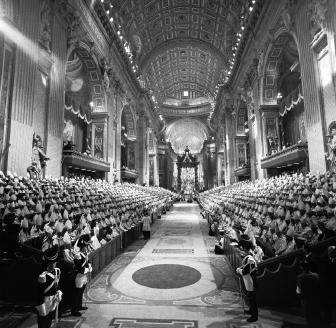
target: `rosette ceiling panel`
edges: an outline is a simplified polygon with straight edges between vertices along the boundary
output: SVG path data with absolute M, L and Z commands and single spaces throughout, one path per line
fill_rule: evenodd
M 241 28 L 241 16 L 248 9 L 249 0 L 122 0 L 116 1 L 110 0 L 114 10 L 116 19 L 122 30 L 124 37 L 131 44 L 141 76 L 146 85 L 152 92 L 159 105 L 169 98 L 182 99 L 186 97 L 192 98 L 205 97 L 211 102 L 215 100 L 218 90 L 218 85 L 223 84 L 228 73 L 237 36 Z

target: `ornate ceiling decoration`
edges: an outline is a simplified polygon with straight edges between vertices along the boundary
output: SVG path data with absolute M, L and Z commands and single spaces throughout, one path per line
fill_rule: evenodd
M 224 71 L 218 68 L 223 66 L 223 62 L 213 56 L 208 52 L 192 46 L 181 46 L 172 48 L 157 56 L 147 67 L 144 74 L 144 78 L 147 85 L 152 87 L 157 99 L 160 103 L 169 98 L 183 99 L 183 91 L 188 91 L 188 97 L 196 98 L 197 97 L 206 97 L 214 100 L 216 84 L 225 76 Z
M 164 105 L 169 106 L 173 106 L 177 107 L 182 106 L 197 106 L 204 105 L 209 103 L 207 98 L 203 97 L 197 97 L 199 98 L 190 99 L 186 99 L 180 100 L 171 98 L 167 98 L 163 104 Z
M 148 88 L 152 90 L 156 99 L 161 103 L 168 98 L 174 98 L 179 99 L 183 98 L 183 91 L 189 91 L 188 97 L 194 98 L 203 96 L 214 102 L 220 84 L 224 83 L 231 64 L 232 53 L 236 43 L 237 34 L 241 27 L 241 16 L 245 11 L 250 2 L 246 0 L 126 0 L 114 1 L 110 0 L 117 20 L 124 32 L 125 38 L 131 42 L 136 55 L 135 59 L 139 66 L 139 70 Z
M 201 116 L 208 115 L 211 111 L 212 109 L 210 104 L 208 103 L 204 103 L 206 104 L 201 104 L 197 106 L 182 106 L 184 105 L 176 106 L 169 106 L 165 104 L 162 105 L 161 110 L 162 115 L 166 117 L 170 117 L 189 116 L 187 117 L 194 116 Z
M 186 118 L 175 121 L 168 126 L 166 132 L 166 136 L 169 140 L 175 153 L 179 154 L 183 152 L 186 146 L 188 146 L 191 152 L 195 154 L 200 153 L 203 146 L 203 142 L 208 138 L 208 131 L 206 126 L 202 123 L 195 119 Z

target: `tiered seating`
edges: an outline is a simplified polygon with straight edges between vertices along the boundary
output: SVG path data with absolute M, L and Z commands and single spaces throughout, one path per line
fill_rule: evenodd
M 42 251 L 55 245 L 59 246 L 60 250 L 69 248 L 68 259 L 71 263 L 76 252 L 76 241 L 83 236 L 88 236 L 91 242 L 88 249 L 95 275 L 141 233 L 141 217 L 151 215 L 153 219 L 170 208 L 176 195 L 165 189 L 154 187 L 145 187 L 133 184 L 113 184 L 100 180 L 53 178 L 49 178 L 38 180 L 32 180 L 12 174 L 5 175 L 0 171 L 0 270 L 0 280 L 4 282 L 0 286 L 0 301 L 5 299 L 17 303 L 33 303 L 37 272 L 41 269 L 40 264 Z
M 3 220 L 3 231 L 8 245 L 13 245 L 13 233 L 19 232 L 19 239 L 21 243 L 29 241 L 36 246 L 37 242 L 30 240 L 41 236 L 45 236 L 42 248 L 44 249 L 54 244 L 63 245 L 71 244 L 75 239 L 84 234 L 89 234 L 97 237 L 99 242 L 104 244 L 108 240 L 117 235 L 122 231 L 126 231 L 139 222 L 144 210 L 151 212 L 159 211 L 169 204 L 175 194 L 161 188 L 147 187 L 131 184 L 112 184 L 99 180 L 53 179 L 31 180 L 10 174 L 6 176 L 0 172 L 0 186 L 1 212 Z
M 270 257 L 288 253 L 301 247 L 305 244 L 314 244 L 335 234 L 336 228 L 335 204 L 336 200 L 336 175 L 331 172 L 318 175 L 288 175 L 250 182 L 243 182 L 228 186 L 219 187 L 200 194 L 199 199 L 203 215 L 207 217 L 210 225 L 216 223 L 232 241 L 238 242 L 241 234 L 247 234 L 255 244 L 261 246 L 266 256 Z

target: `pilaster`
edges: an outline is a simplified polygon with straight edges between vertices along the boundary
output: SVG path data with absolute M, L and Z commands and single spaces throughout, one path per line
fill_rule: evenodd
M 146 124 L 146 118 L 143 111 L 141 111 L 139 116 L 138 127 L 137 138 L 138 136 L 138 161 L 139 165 L 138 169 L 139 173 L 139 184 L 146 184 L 146 161 L 147 145 Z
M 40 8 L 40 4 L 39 0 L 28 0 L 14 3 L 18 6 L 18 15 L 17 26 L 6 23 L 12 37 L 12 41 L 17 44 L 15 57 L 11 109 L 10 138 L 9 142 L 11 145 L 8 152 L 8 170 L 13 171 L 20 175 L 26 175 L 26 169 L 31 164 L 33 131 L 32 125 L 33 121 L 34 100 L 35 86 L 35 75 L 38 59 L 38 48 L 37 43 L 39 28 L 39 21 L 36 17 L 36 8 Z
M 235 134 L 234 127 L 234 119 L 232 115 L 231 110 L 229 107 L 226 111 L 227 113 L 225 122 L 226 132 L 226 165 L 227 169 L 226 184 L 230 184 L 234 183 L 234 132 Z
M 320 94 L 318 88 L 319 83 L 318 82 L 317 65 L 314 52 L 311 47 L 312 36 L 309 15 L 308 1 L 300 1 L 301 6 L 297 12 L 296 21 L 297 24 L 296 29 L 297 34 L 300 59 L 302 87 L 303 91 L 305 112 L 305 122 L 308 145 L 310 170 L 313 173 L 326 171 L 325 147 L 324 138 L 325 132 L 323 129 L 323 123 L 324 119 L 320 99 Z

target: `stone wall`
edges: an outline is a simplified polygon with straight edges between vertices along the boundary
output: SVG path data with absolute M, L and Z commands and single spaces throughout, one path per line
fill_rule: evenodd
M 335 74 L 336 70 L 335 43 L 336 21 L 336 2 L 331 0 L 323 1 L 318 0 L 296 1 L 283 0 L 279 1 L 264 2 L 263 11 L 253 29 L 253 37 L 249 37 L 246 42 L 239 66 L 235 72 L 230 87 L 226 92 L 226 96 L 219 99 L 221 106 L 217 105 L 217 110 L 222 111 L 228 96 L 233 105 L 232 110 L 236 112 L 240 102 L 244 101 L 249 109 L 249 139 L 251 159 L 251 178 L 256 179 L 266 177 L 266 170 L 261 169 L 261 160 L 265 154 L 265 147 L 266 143 L 260 111 L 261 106 L 272 104 L 277 105 L 277 63 L 274 64 L 272 99 L 265 97 L 266 88 L 270 88 L 269 84 L 272 79 L 266 79 L 266 75 L 270 73 L 268 59 L 279 37 L 287 35 L 294 39 L 298 49 L 304 102 L 305 128 L 308 145 L 310 171 L 314 173 L 328 169 L 328 162 L 325 155 L 328 150 L 328 128 L 332 122 L 336 122 Z M 232 137 L 231 114 L 226 111 L 227 142 L 229 146 Z M 234 156 L 236 161 L 237 154 L 232 154 L 232 150 L 228 147 L 225 154 L 228 159 L 228 172 L 236 167 L 230 157 Z
M 113 181 L 115 177 L 120 180 L 120 153 L 121 113 L 125 103 L 131 103 L 136 109 L 140 101 L 144 104 L 153 129 L 157 131 L 159 127 L 158 120 L 151 108 L 149 97 L 141 94 L 141 90 L 135 81 L 135 78 L 130 76 L 124 56 L 117 41 L 108 37 L 96 13 L 90 5 L 92 1 L 84 0 L 78 1 L 62 0 L 58 1 L 46 0 L 22 0 L 8 1 L 0 1 L 0 15 L 5 16 L 5 24 L 0 35 L 1 84 L 0 95 L 1 102 L 0 129 L 0 146 L 3 152 L 10 143 L 8 154 L 1 160 L 1 169 L 15 172 L 20 175 L 26 175 L 27 168 L 31 163 L 33 134 L 38 134 L 42 138 L 44 150 L 50 159 L 43 174 L 58 177 L 62 174 L 62 166 L 66 65 L 70 53 L 77 47 L 84 47 L 93 58 L 98 72 L 103 101 L 99 105 L 108 114 L 107 131 L 104 142 L 106 146 L 106 160 L 112 165 L 106 179 Z M 148 156 L 142 156 L 146 141 L 135 143 L 140 146 L 134 151 L 137 157 L 136 168 L 149 168 Z M 141 182 L 148 180 L 148 172 L 143 172 Z

